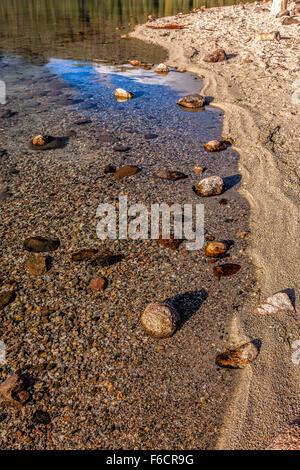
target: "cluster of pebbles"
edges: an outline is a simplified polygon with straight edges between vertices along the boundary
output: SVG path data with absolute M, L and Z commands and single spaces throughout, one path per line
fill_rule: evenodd
M 223 412 L 234 388 L 236 374 L 222 367 L 228 357 L 215 358 L 233 345 L 229 341 L 228 329 L 233 313 L 237 314 L 246 298 L 256 294 L 253 268 L 245 253 L 248 235 L 248 205 L 236 190 L 240 179 L 237 170 L 238 155 L 227 145 L 222 153 L 211 154 L 203 148 L 208 139 L 219 139 L 222 119 L 221 113 L 208 107 L 200 114 L 183 113 L 170 93 L 170 101 L 165 103 L 154 96 L 150 105 L 141 98 L 122 103 L 114 101 L 112 90 L 104 91 L 98 105 L 88 95 L 62 81 L 45 68 L 23 63 L 18 60 L 2 58 L 0 68 L 12 91 L 5 108 L 13 110 L 13 116 L 1 118 L 2 179 L 10 194 L 2 200 L 0 291 L 12 294 L 0 312 L 0 338 L 6 345 L 6 362 L 0 365 L 0 379 L 2 383 L 15 374 L 25 382 L 26 404 L 21 407 L 1 407 L 0 448 L 5 449 L 192 449 L 213 447 L 223 420 Z M 205 201 L 205 246 L 199 251 L 187 251 L 184 240 L 98 240 L 96 232 L 97 221 L 96 212 L 99 203 L 117 204 L 120 193 L 127 195 L 129 204 L 142 203 L 149 207 L 153 203 L 197 203 Z M 224 185 L 216 196 L 200 198 L 196 188 L 199 182 L 199 172 L 206 179 L 220 177 Z M 31 146 L 35 136 L 54 136 L 62 143 L 55 148 L 35 150 Z M 170 314 L 169 331 L 161 340 L 151 330 L 157 322 L 156 311 L 164 318 Z M 252 359 L 255 355 L 245 347 L 240 354 Z M 137 169 L 119 177 L 125 167 Z M 17 92 L 21 83 L 24 91 L 22 96 Z

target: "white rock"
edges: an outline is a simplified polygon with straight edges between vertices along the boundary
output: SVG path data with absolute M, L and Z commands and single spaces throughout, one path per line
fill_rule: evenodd
M 167 73 L 169 72 L 169 68 L 164 64 L 163 63 L 159 64 L 155 69 L 155 72 L 160 73 Z
M 264 302 L 255 309 L 254 313 L 265 315 L 266 314 L 276 314 L 282 311 L 286 311 L 295 312 L 293 305 L 289 297 L 286 293 L 280 292 L 271 296 L 264 300 Z

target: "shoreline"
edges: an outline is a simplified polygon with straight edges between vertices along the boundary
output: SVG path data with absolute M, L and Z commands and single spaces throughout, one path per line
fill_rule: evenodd
M 287 290 L 296 305 L 300 295 L 299 274 L 299 226 L 297 204 L 299 200 L 299 182 L 300 168 L 297 162 L 297 148 L 300 132 L 300 105 L 292 101 L 295 83 L 300 77 L 299 50 L 300 24 L 281 25 L 284 18 L 272 18 L 268 12 L 272 2 L 214 8 L 196 13 L 158 19 L 150 25 L 183 24 L 184 29 L 174 31 L 151 29 L 142 24 L 130 36 L 159 45 L 168 51 L 168 65 L 182 68 L 204 76 L 204 85 L 200 93 L 213 98 L 210 104 L 219 108 L 224 112 L 223 137 L 233 137 L 233 149 L 239 153 L 242 178 L 242 185 L 239 191 L 249 202 L 251 209 L 250 222 L 251 232 L 249 254 L 254 264 L 260 292 L 257 303 L 278 291 Z M 278 318 L 258 318 L 252 314 L 253 306 L 250 301 L 244 306 L 242 315 L 234 315 L 232 320 L 231 341 L 249 340 L 259 336 L 262 340 L 262 350 L 260 360 L 242 372 L 229 410 L 224 419 L 223 429 L 217 445 L 218 449 L 264 449 L 273 436 L 291 420 L 299 416 L 299 369 L 291 361 L 289 349 L 280 337 L 281 329 L 286 330 L 289 337 L 296 339 L 299 332 L 297 313 L 293 316 L 283 314 Z M 202 57 L 222 47 L 230 58 L 226 61 L 212 64 L 204 63 Z M 283 39 L 279 41 L 259 41 L 256 36 L 260 33 L 279 30 Z

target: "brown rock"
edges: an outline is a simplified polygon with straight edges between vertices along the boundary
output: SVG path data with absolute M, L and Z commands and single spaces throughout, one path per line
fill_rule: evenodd
M 37 253 L 42 252 L 47 252 L 54 251 L 58 248 L 60 244 L 60 240 L 58 239 L 53 239 L 37 236 L 36 237 L 32 237 L 28 238 L 24 241 L 24 248 L 28 251 Z
M 47 144 L 51 141 L 51 137 L 46 135 L 45 136 L 41 135 L 38 135 L 32 139 L 32 144 L 35 146 L 43 146 Z
M 178 312 L 171 306 L 163 302 L 153 302 L 148 305 L 141 316 L 140 321 L 143 328 L 150 336 L 157 338 L 164 338 L 171 337 L 175 332 L 180 322 L 180 316 Z
M 39 276 L 45 274 L 47 271 L 47 262 L 48 258 L 45 256 L 33 256 L 26 261 L 26 265 L 28 272 L 30 276 Z
M 29 400 L 30 396 L 26 390 L 26 386 L 22 378 L 15 374 L 6 379 L 0 386 L 0 403 L 10 406 L 19 406 L 25 404 Z
M 221 194 L 225 187 L 225 184 L 222 178 L 218 176 L 212 176 L 202 180 L 194 186 L 195 191 L 198 195 L 206 197 Z
M 131 60 L 130 63 L 132 66 L 137 67 L 141 65 L 141 62 L 137 60 Z
M 204 170 L 203 167 L 200 167 L 197 166 L 193 167 L 193 169 L 194 173 L 198 174 L 202 174 Z
M 125 177 L 132 176 L 139 172 L 140 170 L 141 169 L 137 166 L 129 166 L 131 165 L 122 167 L 115 172 L 114 177 L 117 179 L 121 179 Z
M 103 277 L 96 277 L 90 281 L 89 288 L 95 292 L 99 292 L 104 290 L 107 284 L 107 280 Z
M 4 291 L 0 293 L 0 310 L 2 310 L 14 300 L 15 295 L 13 291 Z
M 179 99 L 177 102 L 177 104 L 184 107 L 193 108 L 200 108 L 205 106 L 206 102 L 206 98 L 199 94 L 191 94 L 193 95 L 188 95 L 184 97 Z
M 229 263 L 227 263 L 225 264 L 213 267 L 213 272 L 217 280 L 220 280 L 221 277 L 225 277 L 230 276 L 235 274 L 240 270 L 241 266 L 237 264 Z
M 241 346 L 237 348 L 232 350 L 228 350 L 220 354 L 216 358 L 216 364 L 221 367 L 230 368 L 245 368 L 249 364 L 255 360 L 259 353 L 259 348 L 256 344 L 255 340 L 250 342 L 246 343 Z
M 167 179 L 173 181 L 180 179 L 183 179 L 187 177 L 184 173 L 176 171 L 173 171 L 163 170 L 159 172 L 158 171 L 157 176 L 162 179 Z
M 210 152 L 215 152 L 225 150 L 227 147 L 226 143 L 223 141 L 213 140 L 204 144 L 205 149 Z
M 205 56 L 203 60 L 206 62 L 213 63 L 220 62 L 226 60 L 227 60 L 227 56 L 224 50 L 225 49 L 218 49 L 212 53 L 206 56 Z
M 292 17 L 286 17 L 288 18 L 284 18 L 282 22 L 282 25 L 285 25 L 298 24 L 299 22 L 296 18 Z
M 217 258 L 223 257 L 226 253 L 227 249 L 227 244 L 222 242 L 214 241 L 213 241 L 206 246 L 205 251 L 206 256 L 210 257 Z

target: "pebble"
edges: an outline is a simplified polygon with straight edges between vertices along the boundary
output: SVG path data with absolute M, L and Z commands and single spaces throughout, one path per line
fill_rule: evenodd
M 179 99 L 177 102 L 177 104 L 184 107 L 193 108 L 200 108 L 205 106 L 206 102 L 206 98 L 199 94 L 191 94 L 193 95 L 188 95 Z
M 45 256 L 34 256 L 27 259 L 26 264 L 27 269 L 30 276 L 39 276 L 45 274 L 47 271 L 47 264 L 48 258 Z
M 23 245 L 25 250 L 32 252 L 38 253 L 41 252 L 49 252 L 57 250 L 60 245 L 60 240 L 56 238 L 56 239 L 47 238 L 39 236 L 36 236 L 32 237 L 26 238 Z
M 227 263 L 222 265 L 216 266 L 213 267 L 213 272 L 217 280 L 220 280 L 221 277 L 225 277 L 230 276 L 235 274 L 240 270 L 241 266 L 237 264 L 231 263 Z
M 114 93 L 115 98 L 123 100 L 128 100 L 132 98 L 133 98 L 134 94 L 121 88 L 117 88 Z
M 90 289 L 95 292 L 103 291 L 105 288 L 107 284 L 107 280 L 103 277 L 96 277 L 90 281 L 89 286 Z
M 187 177 L 184 173 L 176 171 L 162 170 L 157 173 L 157 176 L 162 179 L 166 179 L 168 180 L 175 181 L 179 179 L 183 179 Z
M 125 177 L 132 176 L 139 172 L 140 170 L 141 169 L 137 166 L 133 166 L 130 165 L 122 167 L 115 172 L 114 177 L 117 179 L 121 179 Z
M 89 261 L 95 257 L 95 255 L 100 251 L 97 249 L 89 248 L 85 248 L 73 253 L 72 253 L 71 257 L 73 261 Z
M 201 196 L 212 196 L 221 194 L 225 187 L 225 184 L 222 178 L 218 176 L 212 176 L 202 180 L 198 183 L 196 184 L 194 188 L 196 193 Z
M 215 152 L 225 150 L 227 147 L 226 143 L 223 141 L 216 140 L 212 140 L 204 144 L 205 149 L 210 152 Z
M 160 64 L 155 68 L 155 72 L 158 73 L 168 73 L 169 71 L 169 67 L 162 63 Z
M 29 400 L 30 396 L 26 389 L 26 386 L 22 378 L 17 375 L 18 374 L 13 374 L 6 379 L 0 386 L 0 404 L 2 403 L 7 405 L 16 407 L 25 404 Z
M 157 338 L 164 338 L 171 337 L 175 332 L 180 322 L 180 316 L 178 312 L 171 306 L 166 303 L 162 302 L 153 302 L 148 304 L 140 318 L 140 321 L 143 328 L 150 336 Z
M 205 56 L 203 60 L 206 62 L 213 63 L 219 62 L 227 60 L 227 56 L 225 50 L 223 49 L 218 49 L 212 53 Z
M 32 144 L 35 146 L 43 146 L 50 142 L 50 138 L 51 140 L 50 136 L 45 136 L 39 135 L 35 137 L 34 137 L 32 141 Z
M 211 257 L 218 258 L 222 257 L 226 254 L 227 248 L 227 244 L 223 242 L 213 241 L 206 246 L 205 251 L 206 256 Z
M 288 311 L 294 313 L 295 311 L 294 307 L 289 297 L 285 292 L 279 292 L 265 299 L 263 303 L 258 306 L 254 311 L 255 314 L 259 314 L 263 315 L 270 314 L 276 314 L 282 311 Z
M 216 356 L 216 364 L 221 367 L 230 368 L 235 368 L 233 369 L 239 368 L 241 369 L 245 367 L 256 359 L 259 353 L 259 348 L 254 341 L 244 344 L 236 349 L 228 350 Z

